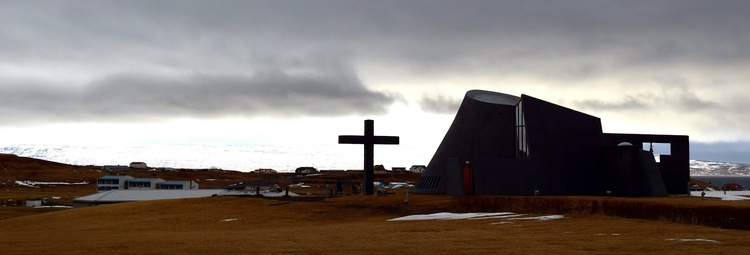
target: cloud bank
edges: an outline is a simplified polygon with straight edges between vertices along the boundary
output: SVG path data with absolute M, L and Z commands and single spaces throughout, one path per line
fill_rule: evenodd
M 652 125 L 660 132 L 687 134 L 705 141 L 750 139 L 748 105 L 750 74 L 750 21 L 747 17 L 750 1 L 562 1 L 315 1 L 162 1 L 22 1 L 7 3 L 0 11 L 0 112 L 6 117 L 0 123 L 29 123 L 130 118 L 154 119 L 178 116 L 209 118 L 218 116 L 277 117 L 387 114 L 388 105 L 403 99 L 427 112 L 451 114 L 455 103 L 446 98 L 460 98 L 469 89 L 483 89 L 518 95 L 526 94 L 589 112 L 603 118 L 641 126 Z M 450 95 L 445 98 L 423 98 L 423 94 Z
M 387 107 L 396 100 L 389 94 L 368 90 L 352 73 L 338 73 L 322 75 L 292 75 L 279 71 L 263 71 L 250 76 L 204 75 L 199 74 L 179 77 L 158 76 L 140 73 L 127 73 L 111 75 L 82 87 L 70 89 L 56 88 L 52 85 L 28 84 L 10 87 L 0 87 L 0 107 L 3 111 L 3 122 L 13 122 L 28 119 L 67 121 L 90 121 L 141 120 L 190 116 L 194 117 L 263 116 L 291 117 L 300 116 L 334 116 L 356 114 L 385 114 Z

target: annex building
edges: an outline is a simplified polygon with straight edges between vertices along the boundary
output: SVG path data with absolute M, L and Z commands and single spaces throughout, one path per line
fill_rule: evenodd
M 178 189 L 182 190 L 199 189 L 199 183 L 192 181 L 167 181 L 160 178 L 136 178 L 125 175 L 110 175 L 97 178 L 97 192 L 104 192 L 112 190 L 136 190 L 167 189 Z
M 467 91 L 453 122 L 416 186 L 416 192 L 455 195 L 473 194 L 482 195 L 587 195 L 638 196 L 665 196 L 669 194 L 687 194 L 689 178 L 689 137 L 681 135 L 621 134 L 603 133 L 600 119 L 596 117 L 526 95 L 517 96 L 482 90 Z M 667 145 L 670 155 L 660 154 L 658 163 L 652 152 L 643 149 L 654 143 Z

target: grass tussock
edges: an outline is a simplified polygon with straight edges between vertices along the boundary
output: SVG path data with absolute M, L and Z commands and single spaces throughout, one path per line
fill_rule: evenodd
M 735 205 L 724 203 L 718 205 L 715 200 L 703 200 L 696 198 L 679 197 L 661 198 L 625 198 L 603 197 L 517 197 L 495 196 L 460 196 L 453 200 L 455 208 L 464 211 L 507 211 L 521 213 L 559 214 L 590 215 L 600 215 L 661 221 L 733 229 L 750 230 L 750 205 L 745 202 L 733 202 Z

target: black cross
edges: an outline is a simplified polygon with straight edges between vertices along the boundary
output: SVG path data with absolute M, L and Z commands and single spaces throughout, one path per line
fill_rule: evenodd
M 374 188 L 374 164 L 374 158 L 373 154 L 374 148 L 374 144 L 399 144 L 399 136 L 374 136 L 374 120 L 365 120 L 365 132 L 364 136 L 344 135 L 339 135 L 339 144 L 364 144 L 364 175 L 365 195 L 372 195 Z

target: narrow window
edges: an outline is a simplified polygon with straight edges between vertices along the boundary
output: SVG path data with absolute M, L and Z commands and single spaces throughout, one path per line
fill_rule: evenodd
M 529 152 L 527 136 L 525 118 L 524 119 L 523 102 L 519 101 L 517 105 L 516 103 L 515 109 L 516 139 L 517 148 L 516 153 L 516 158 L 529 158 Z

